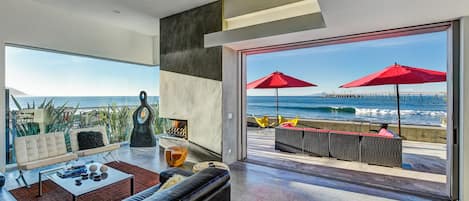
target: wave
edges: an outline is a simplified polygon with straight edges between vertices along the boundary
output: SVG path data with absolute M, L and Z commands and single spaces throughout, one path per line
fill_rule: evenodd
M 356 113 L 356 108 L 352 107 L 331 107 L 327 106 L 321 107 L 317 107 L 297 106 L 279 106 L 280 109 L 287 109 L 302 110 L 313 111 L 329 113 L 352 113 L 352 114 Z M 249 105 L 251 106 L 269 108 L 275 108 L 276 106 L 267 105 L 269 106 L 263 105 Z
M 296 106 L 279 106 L 280 109 L 286 109 L 299 110 L 315 112 L 326 113 L 337 113 L 354 114 L 358 116 L 378 116 L 397 115 L 397 110 L 393 109 L 389 109 L 367 108 L 345 107 L 341 107 L 325 106 L 318 107 Z M 401 115 L 405 115 L 430 116 L 445 116 L 448 114 L 444 111 L 440 111 L 420 110 L 400 110 Z M 274 108 L 277 106 L 267 105 L 248 105 L 250 106 L 266 108 Z
M 356 115 L 365 116 L 370 116 L 389 115 L 397 115 L 397 110 L 387 109 L 380 109 L 360 108 L 356 108 Z M 427 116 L 446 116 L 447 114 L 446 112 L 442 111 L 430 111 L 410 110 L 400 110 L 400 114 L 403 115 L 408 115 Z

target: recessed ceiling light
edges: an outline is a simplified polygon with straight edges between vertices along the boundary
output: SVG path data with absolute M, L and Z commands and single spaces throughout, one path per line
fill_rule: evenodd
M 122 13 L 118 10 L 113 10 L 111 11 L 117 14 L 118 14 Z

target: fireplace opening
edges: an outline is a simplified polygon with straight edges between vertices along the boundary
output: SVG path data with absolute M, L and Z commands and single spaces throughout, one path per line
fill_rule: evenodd
M 167 132 L 168 135 L 175 137 L 183 138 L 187 140 L 188 138 L 188 124 L 187 120 L 171 119 L 169 120 L 173 121 L 171 123 L 171 128 L 168 129 Z

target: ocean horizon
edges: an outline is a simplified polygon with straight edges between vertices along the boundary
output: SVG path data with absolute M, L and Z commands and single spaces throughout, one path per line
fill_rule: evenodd
M 381 123 L 397 123 L 396 97 L 391 95 L 387 96 L 379 95 L 371 95 L 352 97 L 309 95 L 311 96 L 279 96 L 279 114 L 286 117 L 298 117 L 308 119 L 351 121 L 361 121 Z M 402 124 L 439 126 L 447 114 L 447 109 L 446 96 L 438 95 L 402 95 L 400 99 L 401 107 L 401 120 Z M 55 106 L 66 104 L 69 107 L 89 108 L 104 107 L 114 104 L 118 106 L 138 106 L 140 101 L 138 96 L 17 96 L 16 98 L 23 108 L 26 108 L 28 104 L 38 106 L 46 99 L 48 100 L 53 99 Z M 275 116 L 276 107 L 275 96 L 247 96 L 247 115 L 250 116 Z M 148 104 L 158 104 L 159 100 L 159 96 L 148 96 Z M 9 106 L 11 110 L 16 110 L 17 108 L 13 100 L 10 98 Z
M 58 106 L 66 104 L 69 107 L 75 107 L 79 104 L 79 108 L 88 108 L 105 107 L 114 104 L 118 106 L 135 106 L 140 105 L 140 101 L 139 96 L 15 96 L 16 99 L 23 108 L 27 107 L 28 103 L 32 107 L 33 103 L 37 106 L 41 104 L 45 100 L 49 100 L 53 99 L 54 105 Z M 147 96 L 147 102 L 150 104 L 158 104 L 159 96 Z M 10 110 L 14 110 L 18 109 L 12 98 L 10 96 L 9 107 L 10 105 Z

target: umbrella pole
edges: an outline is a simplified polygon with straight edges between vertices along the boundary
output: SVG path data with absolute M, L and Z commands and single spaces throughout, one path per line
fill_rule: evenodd
M 278 93 L 278 88 L 276 88 L 276 94 L 275 92 L 276 96 L 276 122 L 279 123 L 278 120 L 279 122 L 278 112 L 279 108 Z
M 397 103 L 397 107 L 398 123 L 398 132 L 400 138 L 401 135 L 401 124 L 400 109 L 400 99 L 399 90 L 399 86 L 400 85 L 396 84 L 396 91 L 397 101 L 396 99 Z

